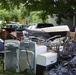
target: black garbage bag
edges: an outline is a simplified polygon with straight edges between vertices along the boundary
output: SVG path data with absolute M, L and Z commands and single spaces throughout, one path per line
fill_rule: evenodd
M 76 68 L 76 56 L 74 56 L 74 57 L 69 63 L 71 66 Z
M 63 61 L 65 63 L 62 63 L 58 64 L 55 68 L 51 69 L 47 74 L 48 75 L 76 75 L 76 67 L 74 68 L 72 67 L 67 63 L 66 67 L 64 64 L 66 63 Z
M 50 70 L 47 75 L 69 75 L 67 66 L 65 67 L 61 66 L 63 65 L 58 65 L 57 67 Z

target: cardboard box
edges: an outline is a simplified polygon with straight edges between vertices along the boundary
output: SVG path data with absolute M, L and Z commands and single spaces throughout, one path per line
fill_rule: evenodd
M 70 32 L 70 35 L 71 39 L 75 41 L 76 39 L 76 32 Z

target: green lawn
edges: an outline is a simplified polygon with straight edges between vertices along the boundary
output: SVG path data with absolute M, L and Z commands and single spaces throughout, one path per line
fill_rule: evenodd
M 34 74 L 22 72 L 20 73 L 10 72 L 4 71 L 3 73 L 3 65 L 1 61 L 1 58 L 0 61 L 0 74 L 7 75 L 34 75 Z

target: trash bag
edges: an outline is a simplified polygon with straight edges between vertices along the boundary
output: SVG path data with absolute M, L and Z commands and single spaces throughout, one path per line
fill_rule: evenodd
M 51 69 L 50 70 L 47 74 L 48 75 L 76 75 L 76 66 L 75 68 L 70 66 L 68 62 L 67 61 L 65 63 L 64 61 L 61 63 L 57 63 L 59 64 L 55 67 Z M 73 64 L 74 63 L 73 60 L 75 61 L 75 58 L 74 58 L 70 61 L 69 62 Z M 63 65 L 66 63 L 67 62 L 67 65 Z

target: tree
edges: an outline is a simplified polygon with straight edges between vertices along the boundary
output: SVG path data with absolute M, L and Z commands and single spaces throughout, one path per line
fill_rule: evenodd
M 42 11 L 42 10 L 47 12 L 47 14 L 52 13 L 50 14 L 55 14 L 53 13 L 58 14 L 65 14 L 62 12 L 68 13 L 66 14 L 72 13 L 76 13 L 76 7 L 75 3 L 76 5 L 76 0 L 14 0 L 16 1 L 12 0 L 0 0 L 1 5 L 6 8 L 8 7 L 8 8 L 12 7 L 10 8 L 14 8 L 14 6 L 18 6 L 19 8 L 20 3 L 22 3 L 24 7 L 25 5 L 27 9 L 31 11 L 40 11 L 38 10 Z M 64 12 L 64 10 L 65 10 L 65 11 Z
M 14 8 L 9 10 L 5 9 L 0 10 L 0 20 L 5 20 L 8 24 L 9 21 L 13 21 L 22 23 L 25 18 L 27 12 L 25 8 L 24 7 L 20 5 L 18 9 L 17 6 L 14 6 Z
M 32 11 L 44 11 L 41 13 L 44 13 L 45 15 L 44 14 L 42 18 L 49 14 L 52 15 L 52 14 L 56 14 L 59 18 L 60 20 L 60 18 L 64 18 L 68 16 L 69 14 L 69 16 L 72 15 L 76 14 L 76 0 L 14 0 L 16 1 L 12 0 L 0 0 L 1 6 L 7 8 L 7 9 L 11 9 L 12 8 L 13 10 L 14 6 L 17 6 L 19 8 L 20 3 L 22 3 L 23 7 L 26 7 L 27 11 L 31 12 Z M 46 14 L 45 13 L 46 11 Z
M 47 22 L 47 19 L 44 18 L 44 20 L 42 19 L 43 17 L 41 14 L 43 13 L 40 11 L 33 11 L 32 13 L 31 11 L 29 18 L 29 22 L 32 23 L 43 22 Z

